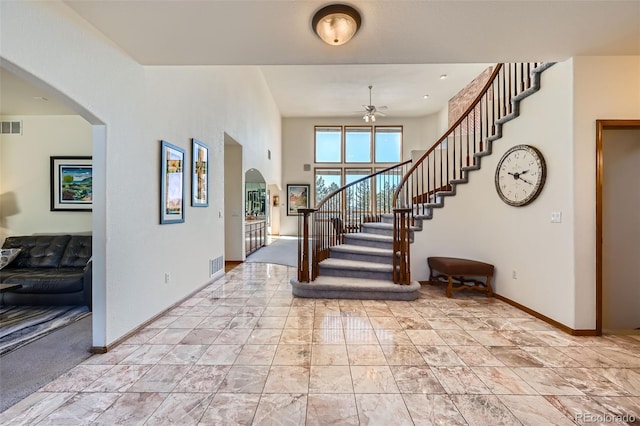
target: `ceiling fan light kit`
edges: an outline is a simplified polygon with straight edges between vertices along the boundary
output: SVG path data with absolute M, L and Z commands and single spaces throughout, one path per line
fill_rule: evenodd
M 315 33 L 326 43 L 330 45 L 336 46 L 345 44 L 355 35 L 359 28 L 361 23 L 361 17 L 358 11 L 352 7 L 344 4 L 332 4 L 322 8 L 315 13 L 312 20 L 312 27 Z
M 385 109 L 388 107 L 384 106 L 377 107 L 372 104 L 372 90 L 373 86 L 369 85 L 369 105 L 363 105 L 365 112 L 362 118 L 367 123 L 376 121 L 376 113 L 383 116 L 386 115 L 379 111 L 381 109 Z

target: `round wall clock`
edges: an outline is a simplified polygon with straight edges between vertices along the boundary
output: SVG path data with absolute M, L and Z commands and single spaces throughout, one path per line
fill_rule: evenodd
M 544 185 L 546 177 L 546 165 L 543 157 L 540 151 L 534 147 L 529 145 L 516 145 L 509 149 L 502 157 L 497 166 L 495 174 L 495 184 L 498 194 L 503 201 L 509 205 L 518 207 L 526 205 L 532 202 L 540 193 Z

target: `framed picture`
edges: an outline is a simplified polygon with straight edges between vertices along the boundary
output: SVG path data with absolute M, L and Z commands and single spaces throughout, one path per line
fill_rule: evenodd
M 306 184 L 287 184 L 287 215 L 298 215 L 297 210 L 301 208 L 309 208 L 309 197 L 310 185 Z
M 92 211 L 92 157 L 88 156 L 51 156 L 50 159 L 50 195 L 51 201 L 50 211 Z
M 208 146 L 194 138 L 192 145 L 192 172 L 191 205 L 195 207 L 208 207 L 208 196 L 209 176 L 208 172 L 209 152 Z
M 160 223 L 164 224 L 184 222 L 184 201 L 185 175 L 184 170 L 185 150 L 162 140 L 161 143 L 161 200 Z

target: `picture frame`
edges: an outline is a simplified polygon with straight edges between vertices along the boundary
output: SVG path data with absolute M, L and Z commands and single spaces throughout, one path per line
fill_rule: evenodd
M 296 210 L 303 208 L 309 208 L 310 198 L 310 184 L 287 184 L 287 216 L 296 216 L 300 214 Z
M 160 224 L 181 223 L 185 221 L 184 203 L 185 183 L 185 173 L 184 169 L 185 161 L 185 150 L 162 139 L 161 147 L 160 206 Z
M 207 145 L 193 137 L 192 142 L 192 172 L 191 195 L 191 206 L 196 207 L 208 207 L 209 203 L 208 200 L 209 196 L 208 192 L 209 186 L 209 175 L 208 171 L 209 157 L 209 149 Z
M 92 195 L 92 156 L 50 156 L 50 211 L 92 211 L 93 200 Z

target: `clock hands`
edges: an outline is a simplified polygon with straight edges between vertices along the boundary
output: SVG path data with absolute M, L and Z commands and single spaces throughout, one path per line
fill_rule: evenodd
M 522 175 L 528 172 L 530 170 L 525 170 L 524 172 L 518 173 L 507 172 L 508 174 L 513 176 L 514 178 L 514 180 L 521 180 L 526 183 L 530 185 L 534 185 L 532 183 L 522 178 L 521 175 Z
M 521 177 L 519 179 L 526 183 L 530 185 L 532 185 L 534 184 L 526 180 Z

